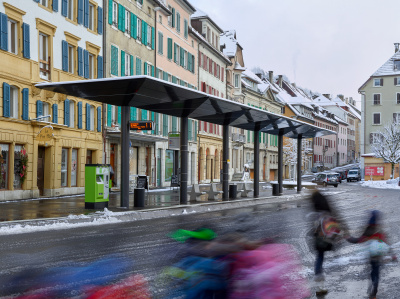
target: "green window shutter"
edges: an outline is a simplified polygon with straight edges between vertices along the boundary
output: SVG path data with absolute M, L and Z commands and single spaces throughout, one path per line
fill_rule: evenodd
M 194 128 L 194 141 L 197 142 L 197 137 L 198 125 L 198 121 L 193 122 L 195 123 Z
M 154 66 L 151 66 L 151 76 L 154 77 L 155 77 L 154 68 Z
M 172 132 L 177 132 L 177 117 L 173 116 L 172 117 Z
M 163 135 L 164 137 L 168 136 L 168 115 L 165 115 L 164 113 L 163 118 Z
M 125 76 L 125 52 L 123 51 L 121 51 L 121 76 Z
M 108 22 L 111 26 L 112 25 L 113 13 L 113 0 L 109 0 L 108 5 Z
M 163 74 L 163 80 L 168 81 L 168 73 L 164 71 Z
M 180 15 L 178 11 L 176 14 L 176 26 L 177 32 L 180 32 Z
M 130 74 L 131 76 L 134 75 L 134 71 L 133 73 L 134 67 L 133 69 L 134 64 L 134 60 L 132 55 L 130 55 Z
M 117 76 L 118 76 L 118 48 L 114 46 L 111 46 L 111 74 Z
M 121 10 L 122 14 L 122 18 L 121 31 L 124 32 L 125 32 L 125 26 L 126 28 L 125 23 L 125 8 L 123 5 Z
M 168 47 L 167 58 L 171 60 L 172 60 L 172 38 L 168 38 Z
M 163 34 L 160 32 L 158 32 L 158 52 L 159 54 L 163 54 Z
M 179 54 L 177 54 L 178 50 L 178 46 L 175 42 L 174 44 L 174 62 L 177 63 L 178 59 L 177 55 Z
M 155 113 L 153 112 L 151 112 L 151 119 L 153 122 L 154 124 L 155 117 Z M 154 134 L 155 130 L 153 130 L 155 129 L 151 130 L 151 134 L 155 135 Z
M 155 134 L 158 135 L 160 134 L 160 125 L 159 123 L 160 119 L 160 115 L 159 113 L 155 113 Z
M 188 140 L 191 141 L 192 141 L 192 132 L 193 120 L 189 119 L 188 122 Z
M 192 64 L 191 66 L 192 61 L 191 56 L 192 56 L 188 51 L 187 53 L 187 69 L 190 71 L 192 71 Z
M 147 24 L 143 19 L 142 21 L 142 44 L 143 44 L 147 46 Z
M 111 104 L 107 104 L 107 126 L 110 127 L 112 126 L 112 106 Z
M 143 109 L 141 109 L 141 120 L 147 120 L 147 110 Z
M 175 8 L 172 8 L 172 27 L 175 27 Z
M 184 36 L 187 40 L 188 36 L 188 22 L 185 18 L 184 23 Z
M 118 106 L 117 114 L 118 112 L 117 118 L 117 122 L 120 127 L 121 125 L 121 106 Z
M 135 39 L 137 39 L 137 16 L 135 14 L 131 13 L 131 36 Z
M 247 142 L 250 143 L 250 131 L 247 131 Z
M 177 82 L 177 78 L 174 76 L 172 76 L 172 83 L 176 84 Z
M 122 5 L 120 4 L 118 4 L 118 29 L 122 31 L 121 27 L 122 23 Z
M 153 27 L 151 27 L 151 35 L 152 33 L 151 40 L 151 49 L 154 50 L 155 42 L 155 28 Z
M 181 47 L 180 52 L 180 66 L 182 66 L 183 68 L 184 64 L 184 58 L 185 52 Z
M 130 107 L 130 120 L 133 121 L 137 120 L 137 108 L 135 107 Z
M 149 75 L 147 72 L 148 66 L 147 62 L 144 62 L 144 70 L 143 74 L 145 75 Z

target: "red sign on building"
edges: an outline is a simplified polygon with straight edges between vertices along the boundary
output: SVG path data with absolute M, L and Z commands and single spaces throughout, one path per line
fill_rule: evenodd
M 366 166 L 365 169 L 365 175 L 376 175 L 383 176 L 384 174 L 384 167 L 382 166 Z

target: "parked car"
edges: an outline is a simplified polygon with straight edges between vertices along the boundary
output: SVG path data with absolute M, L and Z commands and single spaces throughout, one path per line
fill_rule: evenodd
M 359 169 L 352 169 L 348 171 L 347 176 L 347 182 L 352 181 L 360 181 L 361 179 L 361 174 Z
M 318 185 L 322 185 L 325 187 L 328 185 L 333 185 L 334 187 L 338 187 L 338 182 L 337 173 L 319 173 L 312 181 L 312 182 L 317 184 Z
M 337 180 L 340 184 L 342 181 L 342 175 L 339 173 L 333 173 L 336 175 L 337 179 Z

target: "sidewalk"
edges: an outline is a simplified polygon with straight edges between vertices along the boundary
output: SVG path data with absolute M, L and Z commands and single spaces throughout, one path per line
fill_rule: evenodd
M 249 197 L 226 201 L 207 201 L 207 195 L 202 195 L 202 201 L 196 202 L 190 202 L 186 205 L 179 205 L 179 188 L 157 189 L 146 191 L 145 208 L 134 208 L 134 195 L 130 192 L 129 209 L 120 207 L 120 192 L 111 192 L 110 197 L 109 206 L 107 210 L 91 210 L 85 209 L 85 194 L 68 196 L 23 200 L 6 202 L 0 203 L 0 226 L 12 222 L 27 222 L 32 223 L 38 220 L 53 220 L 63 218 L 73 222 L 81 221 L 83 218 L 86 223 L 90 219 L 112 215 L 112 216 L 122 220 L 133 220 L 157 218 L 172 215 L 225 209 L 229 209 L 260 204 L 285 202 L 291 200 L 296 200 L 302 198 L 307 191 L 303 191 L 300 195 L 294 190 L 284 190 L 284 195 L 280 196 L 272 196 L 272 189 L 268 188 L 264 189 L 260 186 L 260 196 L 257 198 L 253 198 L 253 192 L 249 193 Z M 206 191 L 211 187 L 208 183 L 200 186 L 200 191 Z

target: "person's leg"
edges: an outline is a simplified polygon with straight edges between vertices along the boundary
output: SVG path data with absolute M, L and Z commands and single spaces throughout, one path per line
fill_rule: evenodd
M 324 255 L 324 251 L 318 250 L 315 264 L 315 275 L 321 275 L 323 270 L 323 265 Z
M 378 289 L 379 281 L 379 277 L 380 265 L 379 261 L 373 260 L 371 260 L 371 273 L 372 289 L 371 294 L 372 296 L 376 296 Z

